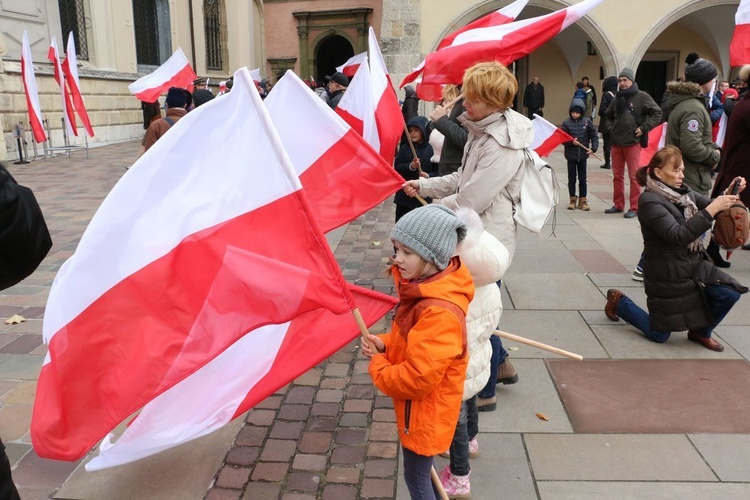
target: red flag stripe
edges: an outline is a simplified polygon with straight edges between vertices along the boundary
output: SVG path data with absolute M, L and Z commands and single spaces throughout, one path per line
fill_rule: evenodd
M 730 65 L 737 67 L 746 64 L 750 64 L 750 23 L 746 24 L 740 24 L 736 25 L 730 47 Z
M 393 164 L 397 146 L 404 131 L 404 121 L 395 91 L 389 80 L 389 84 L 386 88 L 379 100 L 376 106 L 375 116 L 380 142 L 380 154 L 389 164 Z
M 556 129 L 554 133 L 549 137 L 544 140 L 535 150 L 540 156 L 545 157 L 552 153 L 556 147 L 564 142 L 569 141 L 573 139 L 569 134 L 560 129 Z
M 192 87 L 192 82 L 198 78 L 190 65 L 182 50 L 178 48 L 167 61 L 154 72 L 141 78 L 133 83 L 127 88 L 140 100 L 146 102 L 156 102 L 161 94 L 165 92 L 172 87 L 177 87 L 187 89 Z
M 21 72 L 29 117 L 34 139 L 38 143 L 44 143 L 47 139 L 42 122 L 41 112 L 33 66 L 30 47 L 27 33 L 25 30 L 23 36 L 21 59 Z

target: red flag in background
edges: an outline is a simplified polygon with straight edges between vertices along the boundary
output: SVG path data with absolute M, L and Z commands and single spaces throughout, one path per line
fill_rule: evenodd
M 62 266 L 51 289 L 42 331 L 49 350 L 39 377 L 31 427 L 32 444 L 40 457 L 75 461 L 126 418 L 203 367 L 243 337 L 256 335 L 266 325 L 283 325 L 313 314 L 350 315 L 354 302 L 297 177 L 247 69 L 236 72 L 232 93 L 190 112 L 136 162 L 107 196 L 86 230 L 74 255 Z M 287 375 L 310 368 L 335 347 L 352 339 L 350 331 L 319 330 L 304 331 L 306 362 L 287 369 Z M 253 345 L 254 354 L 284 347 L 265 337 Z M 252 402 L 274 390 L 270 382 L 248 399 Z M 312 355 L 317 344 L 326 345 L 320 354 Z M 263 352 L 264 359 L 277 359 Z M 307 330 L 303 321 L 297 328 Z
M 77 62 L 77 58 L 73 33 L 70 31 L 68 39 L 66 53 L 66 57 L 62 64 L 62 70 L 71 93 L 74 107 L 76 112 L 80 118 L 89 137 L 93 137 L 94 133 L 82 96 L 78 74 Z
M 441 97 L 441 85 L 446 84 L 461 84 L 465 70 L 477 63 L 494 60 L 506 65 L 532 52 L 566 28 L 577 21 L 604 0 L 584 0 L 574 5 L 546 15 L 502 25 L 474 29 L 458 34 L 453 41 L 452 45 L 428 55 L 425 61 L 421 83 L 417 89 L 419 96 L 426 100 L 438 101 Z
M 364 52 L 353 56 L 349 59 L 342 65 L 336 67 L 336 71 L 343 73 L 351 79 L 356 73 L 359 68 L 361 64 L 367 64 L 367 52 Z
M 52 62 L 54 69 L 54 77 L 61 89 L 63 116 L 66 129 L 69 137 L 73 135 L 78 135 L 74 111 L 69 92 L 67 88 L 60 61 L 58 48 L 56 42 L 56 38 L 53 34 L 50 47 L 48 53 L 48 59 Z
M 198 78 L 186 57 L 179 47 L 169 59 L 152 73 L 141 78 L 129 85 L 129 89 L 139 100 L 150 103 L 156 102 L 161 94 L 167 92 L 169 88 L 176 87 L 187 89 L 192 88 L 193 82 Z
M 647 165 L 657 151 L 665 146 L 667 131 L 667 123 L 665 122 L 653 128 L 649 133 L 648 147 L 641 149 L 639 164 L 641 166 Z
M 730 52 L 730 66 L 741 66 L 745 64 L 750 64 L 750 0 L 741 0 L 735 18 L 735 22 L 736 26 L 734 31 L 729 50 Z
M 28 32 L 24 31 L 21 58 L 21 72 L 28 111 L 30 123 L 34 139 L 38 143 L 43 143 L 47 139 L 42 122 L 41 110 L 39 100 L 32 59 L 30 46 L 27 33 Z
M 536 114 L 531 122 L 534 130 L 534 137 L 530 148 L 536 151 L 539 156 L 544 157 L 548 156 L 555 148 L 564 142 L 572 141 L 573 137 L 555 125 Z

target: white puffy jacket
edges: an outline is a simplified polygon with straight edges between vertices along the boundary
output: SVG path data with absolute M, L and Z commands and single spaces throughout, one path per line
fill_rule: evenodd
M 469 306 L 467 317 L 467 337 L 469 360 L 464 388 L 463 400 L 467 400 L 483 389 L 489 379 L 490 371 L 491 346 L 489 340 L 490 336 L 496 330 L 502 311 L 502 303 L 500 289 L 495 283 L 502 278 L 510 263 L 509 251 L 499 240 L 483 229 L 482 224 L 475 212 L 461 208 L 458 213 L 461 219 L 468 223 L 469 230 L 466 238 L 457 249 L 458 254 L 471 273 L 476 287 L 474 297 Z

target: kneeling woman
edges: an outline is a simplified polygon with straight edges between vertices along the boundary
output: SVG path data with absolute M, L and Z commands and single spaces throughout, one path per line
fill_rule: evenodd
M 644 282 L 649 313 L 645 312 L 619 290 L 611 289 L 607 292 L 606 316 L 614 322 L 620 318 L 639 329 L 650 340 L 661 343 L 668 339 L 671 332 L 688 330 L 688 339 L 714 351 L 723 351 L 724 347 L 711 337 L 712 332 L 748 288 L 714 266 L 705 253 L 703 234 L 711 229 L 713 220 L 717 213 L 730 207 L 738 200 L 737 196 L 724 194 L 712 200 L 683 186 L 684 168 L 680 150 L 673 146 L 667 146 L 657 152 L 649 164 L 638 171 L 637 176 L 639 183 L 646 188 L 639 198 L 638 213 L 644 244 Z M 745 178 L 736 178 L 741 190 L 746 188 Z

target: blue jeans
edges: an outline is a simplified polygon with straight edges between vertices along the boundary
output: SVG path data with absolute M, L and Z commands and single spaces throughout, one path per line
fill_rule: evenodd
M 586 171 L 587 165 L 587 161 L 585 158 L 579 161 L 567 160 L 568 180 L 569 197 L 576 197 L 576 177 L 578 178 L 579 192 L 580 197 L 587 197 L 587 176 Z
M 433 467 L 433 456 L 429 457 L 417 454 L 410 450 L 402 446 L 402 450 L 404 461 L 404 478 L 412 500 L 435 500 L 440 497 L 434 487 L 431 476 L 431 472 Z
M 463 476 L 468 475 L 470 471 L 469 456 L 469 441 L 476 437 L 479 431 L 478 426 L 478 422 L 479 418 L 477 404 L 477 397 L 475 396 L 467 400 L 462 402 L 459 417 L 453 439 L 450 448 L 450 467 L 452 474 L 459 476 Z
M 489 399 L 495 397 L 496 393 L 496 384 L 498 369 L 500 365 L 504 362 L 508 355 L 502 344 L 500 337 L 496 335 L 490 335 L 490 342 L 492 349 L 492 353 L 490 365 L 490 376 L 486 386 L 478 393 L 478 397 L 484 399 Z M 497 282 L 497 286 L 501 287 L 502 280 Z
M 706 285 L 705 290 L 706 298 L 714 317 L 714 323 L 706 327 L 693 330 L 706 338 L 710 338 L 713 330 L 725 317 L 740 297 L 740 293 L 724 285 Z M 654 330 L 649 326 L 649 314 L 624 295 L 620 300 L 617 307 L 617 315 L 626 322 L 640 330 L 649 340 L 659 343 L 665 342 L 670 336 L 671 332 Z

